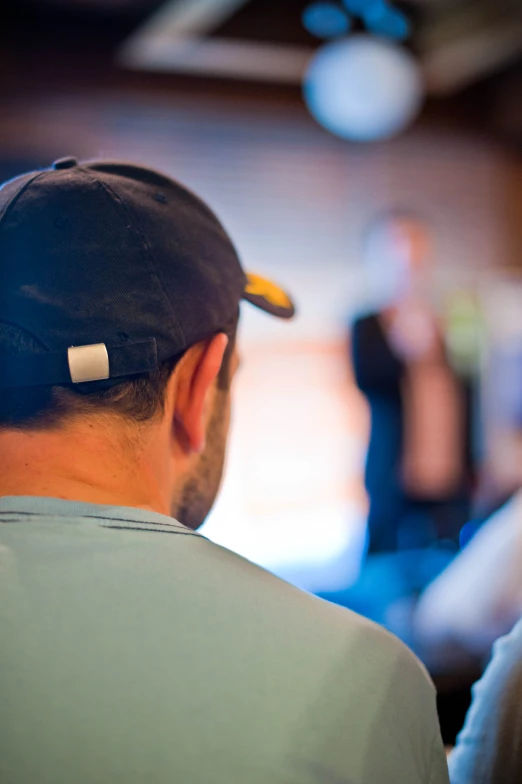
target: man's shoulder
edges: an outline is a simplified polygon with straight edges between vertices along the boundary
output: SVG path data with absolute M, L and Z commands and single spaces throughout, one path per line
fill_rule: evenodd
M 516 680 L 522 683 L 522 618 L 517 622 L 509 633 L 501 637 L 494 643 L 492 653 L 491 661 L 488 669 L 493 673 L 499 683 Z
M 314 706 L 314 716 L 306 720 L 313 726 L 319 725 L 339 741 L 331 746 L 331 753 L 343 757 L 348 747 L 370 742 L 376 753 L 375 758 L 367 761 L 369 781 L 383 780 L 383 764 L 389 767 L 389 781 L 396 781 L 397 770 L 403 771 L 403 781 L 428 781 L 432 753 L 442 771 L 444 759 L 437 721 L 434 686 L 422 663 L 400 640 L 383 628 L 351 611 L 304 592 L 238 557 L 228 556 L 242 576 L 243 599 L 255 612 L 256 655 L 262 650 L 265 661 L 277 662 L 278 678 L 306 695 Z M 339 735 L 339 727 L 343 727 L 349 738 Z M 435 781 L 447 781 L 442 773 Z
M 225 566 L 228 580 L 236 580 L 244 595 L 256 595 L 256 608 L 264 607 L 275 616 L 288 618 L 287 634 L 294 634 L 299 630 L 324 649 L 350 650 L 354 657 L 371 669 L 389 670 L 399 677 L 404 674 L 413 684 L 423 684 L 429 691 L 433 691 L 433 685 L 423 665 L 406 645 L 386 629 L 350 610 L 322 599 L 289 583 L 263 568 L 229 550 L 211 542 L 207 542 L 209 556 L 221 560 Z
M 78 581 L 84 569 L 90 580 L 96 571 L 96 584 L 101 591 L 119 601 L 121 585 L 126 585 L 125 594 L 146 590 L 154 604 L 169 613 L 193 611 L 206 618 L 229 623 L 229 617 L 234 618 L 234 632 L 243 637 L 250 633 L 276 640 L 279 646 L 293 651 L 312 665 L 327 667 L 337 657 L 351 660 L 358 672 L 370 676 L 372 672 L 389 673 L 399 677 L 403 672 L 411 683 L 430 683 L 421 665 L 410 651 L 394 636 L 361 616 L 305 592 L 241 556 L 184 527 L 170 518 L 134 509 L 97 507 L 38 499 L 33 508 L 19 502 L 3 502 L 4 518 L 27 523 L 8 529 L 21 534 L 9 542 L 21 558 L 27 549 L 29 557 L 44 536 L 55 557 L 53 574 L 58 575 L 61 568 L 69 570 L 73 560 Z M 67 563 L 63 560 L 63 546 L 53 552 L 57 541 L 63 542 L 68 540 Z M 104 568 L 105 558 L 91 559 L 93 547 L 98 557 L 103 551 L 110 560 L 111 569 Z M 75 583 L 68 572 L 71 593 L 75 591 Z M 180 593 L 179 584 L 190 586 L 190 590 Z M 60 530 L 59 540 L 53 533 L 58 526 Z M 31 536 L 22 536 L 29 527 Z

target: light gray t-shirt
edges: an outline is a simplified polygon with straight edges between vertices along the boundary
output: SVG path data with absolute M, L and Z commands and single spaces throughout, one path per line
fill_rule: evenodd
M 131 508 L 94 505 L 49 498 L 0 497 L 0 781 L 4 784 L 312 784 L 447 784 L 447 770 L 436 714 L 434 689 L 422 666 L 396 638 L 356 615 L 300 591 L 167 517 Z

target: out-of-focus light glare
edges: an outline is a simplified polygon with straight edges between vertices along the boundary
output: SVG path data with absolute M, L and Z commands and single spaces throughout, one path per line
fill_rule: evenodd
M 381 4 L 383 0 L 343 0 L 343 3 L 348 12 L 355 15 L 363 15 L 366 9 L 376 3 Z
M 410 23 L 406 16 L 398 10 L 390 7 L 383 3 L 371 4 L 364 16 L 365 23 L 369 31 L 374 34 L 383 36 L 397 40 L 404 40 L 409 36 L 411 29 Z
M 304 11 L 302 17 L 302 22 L 305 29 L 313 35 L 326 39 L 339 37 L 346 34 L 349 30 L 351 25 L 350 21 L 343 9 L 333 2 L 315 2 L 308 6 Z
M 323 45 L 312 60 L 304 79 L 304 97 L 310 112 L 319 123 L 337 136 L 356 141 L 371 141 L 392 137 L 407 127 L 416 116 L 422 104 L 423 96 L 423 83 L 419 68 L 413 56 L 394 43 L 360 34 L 343 41 Z

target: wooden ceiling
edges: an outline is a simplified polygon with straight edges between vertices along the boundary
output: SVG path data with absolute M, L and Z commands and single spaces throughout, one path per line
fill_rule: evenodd
M 185 82 L 193 89 L 240 90 L 261 97 L 279 89 L 299 100 L 301 75 L 310 57 L 321 42 L 309 34 L 301 24 L 301 15 L 309 0 L 108 0 L 5 0 L 0 19 L 0 76 L 7 89 L 18 89 L 20 82 L 28 89 L 36 73 L 55 82 L 137 79 L 151 88 L 159 84 L 183 89 Z M 483 121 L 518 142 L 522 137 L 522 120 L 518 98 L 522 85 L 522 2 L 518 0 L 413 0 L 399 4 L 413 19 L 415 33 L 410 43 L 424 69 L 432 97 L 454 96 L 461 104 L 470 94 L 481 107 Z

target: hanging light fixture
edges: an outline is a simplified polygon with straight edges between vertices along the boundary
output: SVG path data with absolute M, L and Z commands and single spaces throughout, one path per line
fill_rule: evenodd
M 360 33 L 332 41 L 320 47 L 310 64 L 304 79 L 303 90 L 305 101 L 312 116 L 329 131 L 343 138 L 355 141 L 373 141 L 389 138 L 406 129 L 420 111 L 424 95 L 423 79 L 417 62 L 411 53 L 395 41 L 409 35 L 409 23 L 405 16 L 383 0 L 344 0 L 345 10 L 338 6 L 339 10 L 359 16 L 369 29 L 382 34 L 376 35 Z

